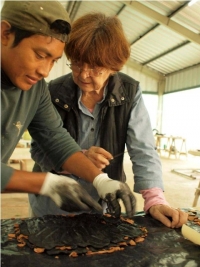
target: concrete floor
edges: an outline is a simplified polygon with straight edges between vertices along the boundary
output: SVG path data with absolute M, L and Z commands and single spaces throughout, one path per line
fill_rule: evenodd
M 200 178 L 199 174 L 197 174 L 197 178 L 195 179 L 190 178 L 179 175 L 172 172 L 173 169 L 190 168 L 196 168 L 200 169 L 200 157 L 197 157 L 190 155 L 187 156 L 183 155 L 177 160 L 173 154 L 168 159 L 168 155 L 163 152 L 161 159 L 163 171 L 163 177 L 165 188 L 165 196 L 170 205 L 175 208 L 188 208 L 192 207 L 194 197 L 195 189 L 198 185 Z M 25 218 L 29 216 L 28 211 L 28 199 L 27 194 L 23 193 L 11 194 L 7 194 L 3 193 L 1 196 L 1 218 Z M 133 187 L 133 181 L 132 166 L 128 154 L 125 154 L 124 164 L 127 177 L 127 182 L 132 189 Z M 143 200 L 140 194 L 135 194 L 137 201 L 137 205 L 136 210 L 139 211 L 143 210 Z M 31 170 L 34 163 L 30 160 L 27 165 L 29 170 Z M 19 169 L 19 164 L 16 163 L 12 165 L 14 168 Z M 200 198 L 199 198 L 197 206 L 200 206 Z

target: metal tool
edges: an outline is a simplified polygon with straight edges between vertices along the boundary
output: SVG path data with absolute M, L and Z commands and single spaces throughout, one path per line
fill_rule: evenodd
M 116 158 L 128 152 L 128 151 L 127 149 L 126 151 L 120 153 L 115 155 L 112 159 L 108 160 L 111 162 Z M 128 150 L 130 151 L 131 151 L 135 150 L 133 149 Z M 155 149 L 156 150 L 157 150 L 156 146 Z
M 127 150 L 125 151 L 115 155 L 112 159 L 109 160 L 111 164 L 113 160 L 118 157 L 128 152 Z

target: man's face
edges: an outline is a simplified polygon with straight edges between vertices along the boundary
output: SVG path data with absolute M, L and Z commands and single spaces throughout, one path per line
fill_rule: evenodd
M 34 35 L 28 38 L 23 39 L 16 47 L 12 47 L 14 39 L 14 34 L 9 34 L 8 42 L 4 43 L 2 46 L 2 68 L 9 78 L 13 84 L 23 90 L 28 90 L 35 84 L 40 80 L 48 76 L 50 71 L 54 64 L 62 55 L 65 44 L 58 40 L 48 36 L 38 35 Z

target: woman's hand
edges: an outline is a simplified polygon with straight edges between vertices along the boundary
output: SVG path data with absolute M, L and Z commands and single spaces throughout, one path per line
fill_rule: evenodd
M 100 147 L 93 146 L 86 150 L 84 154 L 95 164 L 95 166 L 101 170 L 105 168 L 106 166 L 110 164 L 110 162 L 109 162 L 113 157 L 109 152 L 104 149 Z
M 187 222 L 188 218 L 188 214 L 184 212 L 179 209 L 175 209 L 170 207 L 171 206 L 163 205 L 154 205 L 149 209 L 149 213 L 150 213 L 152 217 L 158 220 L 168 227 L 173 228 L 178 228 L 180 227 Z

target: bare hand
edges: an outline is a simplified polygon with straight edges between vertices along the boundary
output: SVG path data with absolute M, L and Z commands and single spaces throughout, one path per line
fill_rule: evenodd
M 182 226 L 183 224 L 187 222 L 188 218 L 188 214 L 184 212 L 179 209 L 175 209 L 170 207 L 171 206 L 163 205 L 154 205 L 149 209 L 149 213 L 150 213 L 152 217 L 158 220 L 168 227 L 173 228 L 178 228 Z
M 109 152 L 104 149 L 100 147 L 91 146 L 85 153 L 85 155 L 94 163 L 97 168 L 101 170 L 105 168 L 106 166 L 110 164 L 109 159 L 110 161 L 113 157 Z

